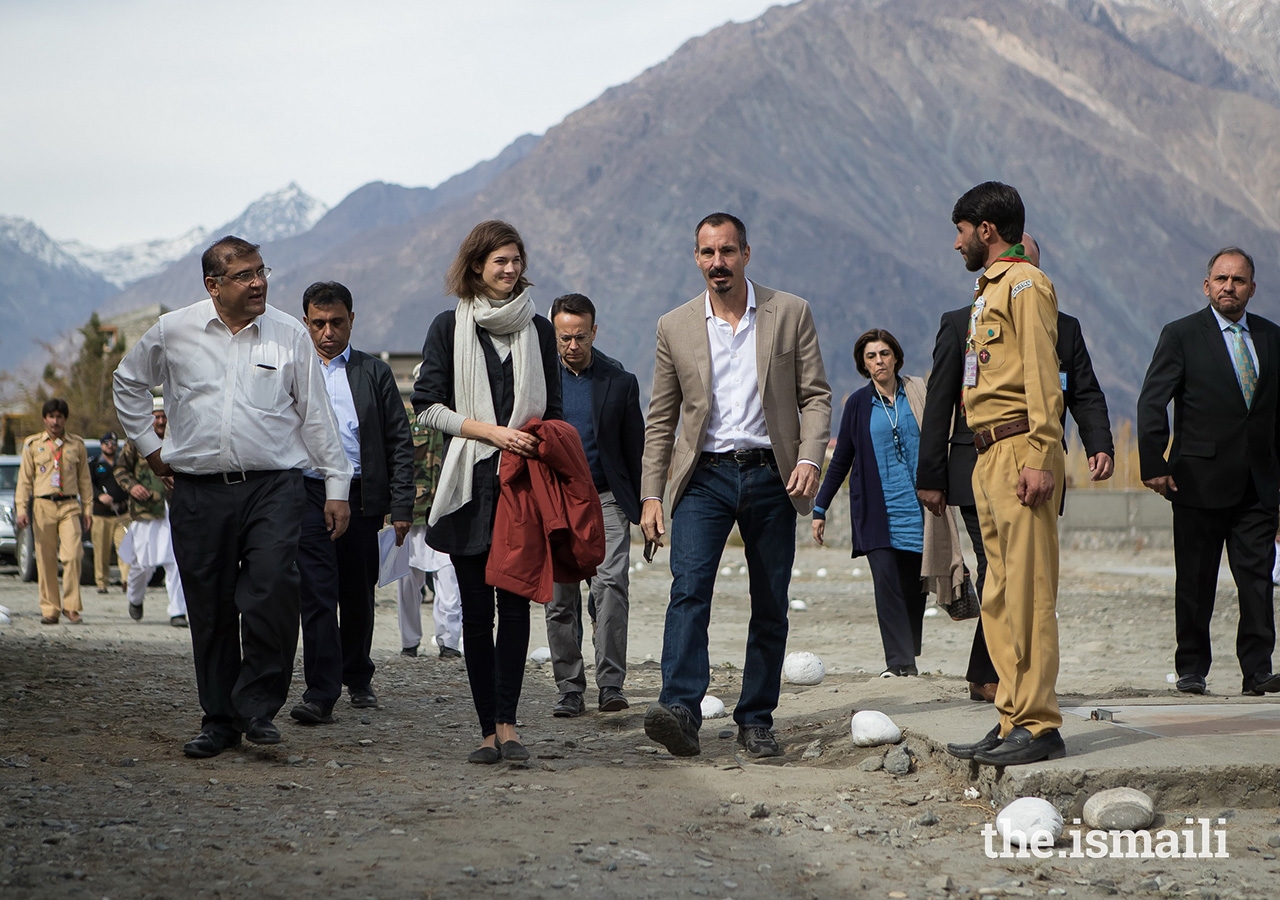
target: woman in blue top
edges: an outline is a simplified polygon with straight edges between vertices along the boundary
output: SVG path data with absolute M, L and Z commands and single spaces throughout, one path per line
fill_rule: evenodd
M 866 555 L 872 572 L 878 620 L 887 666 L 881 677 L 918 675 L 915 659 L 921 653 L 922 625 L 928 595 L 922 579 L 925 519 L 914 485 L 919 445 L 919 422 L 924 411 L 925 387 L 919 379 L 899 375 L 904 360 L 899 341 L 883 329 L 871 329 L 858 338 L 853 352 L 858 371 L 871 382 L 846 400 L 834 455 L 816 499 L 812 525 L 814 540 L 823 543 L 826 509 L 849 472 L 853 557 Z

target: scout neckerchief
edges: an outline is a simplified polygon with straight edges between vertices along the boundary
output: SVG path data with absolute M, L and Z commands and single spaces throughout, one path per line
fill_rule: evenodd
M 981 276 L 975 282 L 974 298 L 971 308 L 965 346 L 963 381 L 963 387 L 976 387 L 980 354 L 974 348 L 974 339 L 978 319 L 981 315 L 985 305 L 985 299 L 981 294 Z M 1013 245 L 1001 256 L 994 260 L 992 264 L 1000 262 L 1030 262 L 1023 245 L 1019 243 Z M 985 349 L 980 353 L 987 353 Z

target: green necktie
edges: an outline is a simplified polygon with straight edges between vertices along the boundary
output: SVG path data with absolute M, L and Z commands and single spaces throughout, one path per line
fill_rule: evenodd
M 1227 327 L 1232 335 L 1232 354 L 1237 376 L 1247 407 L 1251 408 L 1257 385 L 1257 371 L 1250 353 L 1243 337 L 1243 328 L 1238 322 Z

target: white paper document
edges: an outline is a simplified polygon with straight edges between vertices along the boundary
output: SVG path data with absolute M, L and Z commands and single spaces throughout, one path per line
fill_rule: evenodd
M 383 587 L 408 575 L 410 570 L 408 548 L 407 543 L 397 547 L 395 529 L 387 525 L 378 534 L 380 564 L 378 586 Z

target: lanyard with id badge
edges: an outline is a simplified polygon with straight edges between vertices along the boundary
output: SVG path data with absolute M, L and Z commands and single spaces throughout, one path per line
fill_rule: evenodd
M 966 342 L 966 350 L 964 358 L 963 387 L 973 387 L 977 386 L 979 357 L 974 344 L 974 337 L 979 319 L 985 306 L 985 297 L 977 296 L 973 303 L 969 320 L 968 334 Z

